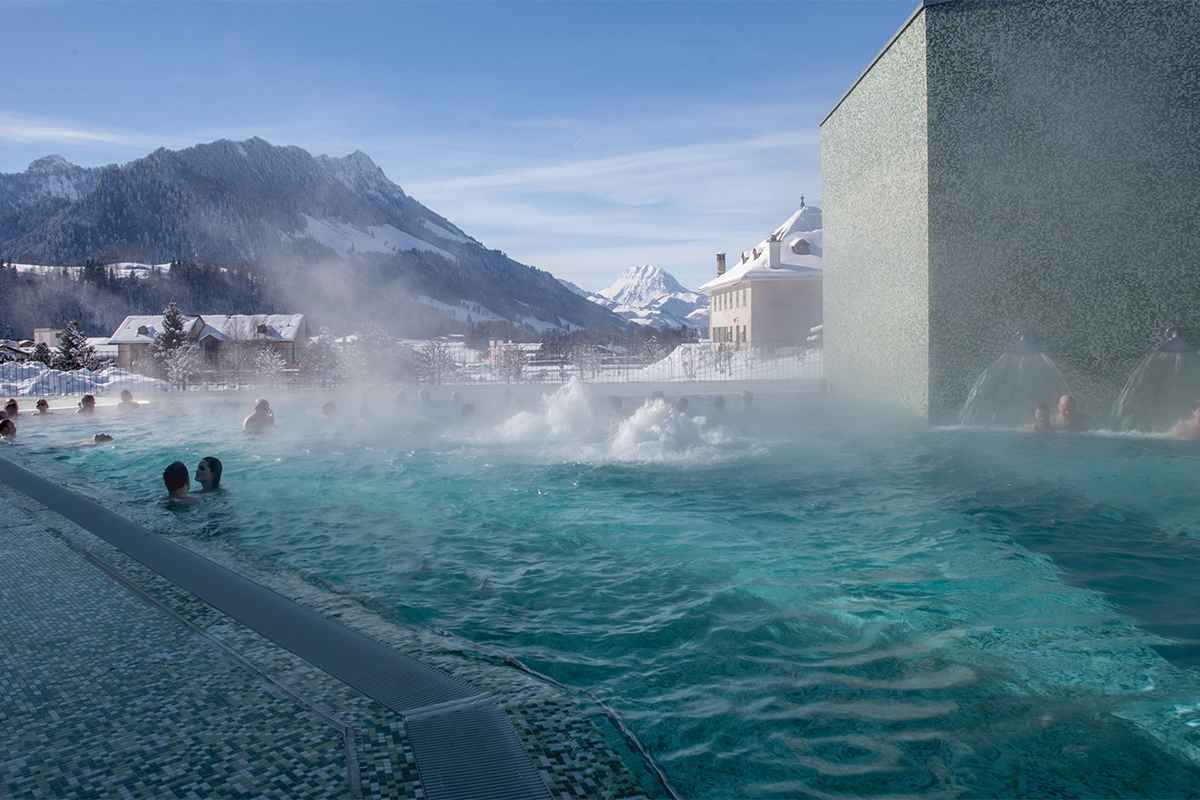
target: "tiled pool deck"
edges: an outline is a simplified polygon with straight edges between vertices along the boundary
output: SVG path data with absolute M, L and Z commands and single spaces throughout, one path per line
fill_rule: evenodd
M 425 797 L 402 717 L 209 606 L 58 514 L 0 480 L 0 795 L 56 798 L 127 797 L 234 798 Z M 553 798 L 621 798 L 665 795 L 639 755 L 612 728 L 612 721 L 586 700 L 505 663 L 504 656 L 450 636 L 394 624 L 379 610 L 267 564 L 252 563 L 217 542 L 188 542 L 189 548 L 301 603 L 498 697 Z

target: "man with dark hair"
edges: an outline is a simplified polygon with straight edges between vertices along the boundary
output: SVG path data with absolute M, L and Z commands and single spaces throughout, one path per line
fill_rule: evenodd
M 190 476 L 188 467 L 182 461 L 176 461 L 169 465 L 163 472 L 163 479 L 168 492 L 166 499 L 169 505 L 194 505 L 200 503 L 199 499 L 187 496 L 190 488 Z

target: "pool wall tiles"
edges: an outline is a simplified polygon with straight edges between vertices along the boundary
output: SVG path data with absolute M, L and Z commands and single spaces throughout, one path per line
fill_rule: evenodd
M 940 422 L 954 417 L 977 376 L 1014 341 L 1016 329 L 1035 327 L 1085 410 L 1105 417 L 1130 373 L 1159 342 L 1167 325 L 1182 324 L 1200 332 L 1200 2 L 1133 3 L 1110 0 L 955 0 L 924 6 L 822 125 L 826 276 L 826 370 L 834 390 L 884 400 Z

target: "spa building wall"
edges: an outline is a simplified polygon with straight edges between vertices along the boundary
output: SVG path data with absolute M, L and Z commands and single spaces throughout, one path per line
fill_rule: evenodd
M 1200 332 L 1200 2 L 1126 2 L 1114 0 L 951 0 L 924 4 L 822 125 L 825 243 L 826 369 L 833 388 L 889 401 L 939 421 L 953 418 L 979 374 L 1012 343 L 1019 328 L 1035 328 L 1086 412 L 1105 417 L 1129 375 L 1173 323 Z

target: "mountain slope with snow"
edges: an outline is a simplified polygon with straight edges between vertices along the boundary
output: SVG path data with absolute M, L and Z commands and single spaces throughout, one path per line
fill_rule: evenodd
M 356 151 L 344 157 L 313 156 L 299 147 L 278 147 L 256 137 L 243 141 L 222 140 L 171 152 L 164 148 L 124 165 L 86 170 L 53 155 L 35 162 L 24 174 L 0 175 L 0 256 L 23 263 L 69 265 L 126 261 L 151 264 L 186 259 L 220 265 L 250 265 L 264 280 L 264 290 L 278 303 L 336 323 L 356 324 L 366 314 L 382 320 L 398 334 L 420 335 L 414 315 L 405 311 L 423 295 L 455 309 L 485 303 L 492 316 L 520 325 L 578 327 L 620 325 L 622 320 L 562 287 L 549 273 L 522 264 L 485 247 L 449 221 L 407 195 L 366 154 Z M 459 315 L 450 319 L 461 326 L 468 323 Z

